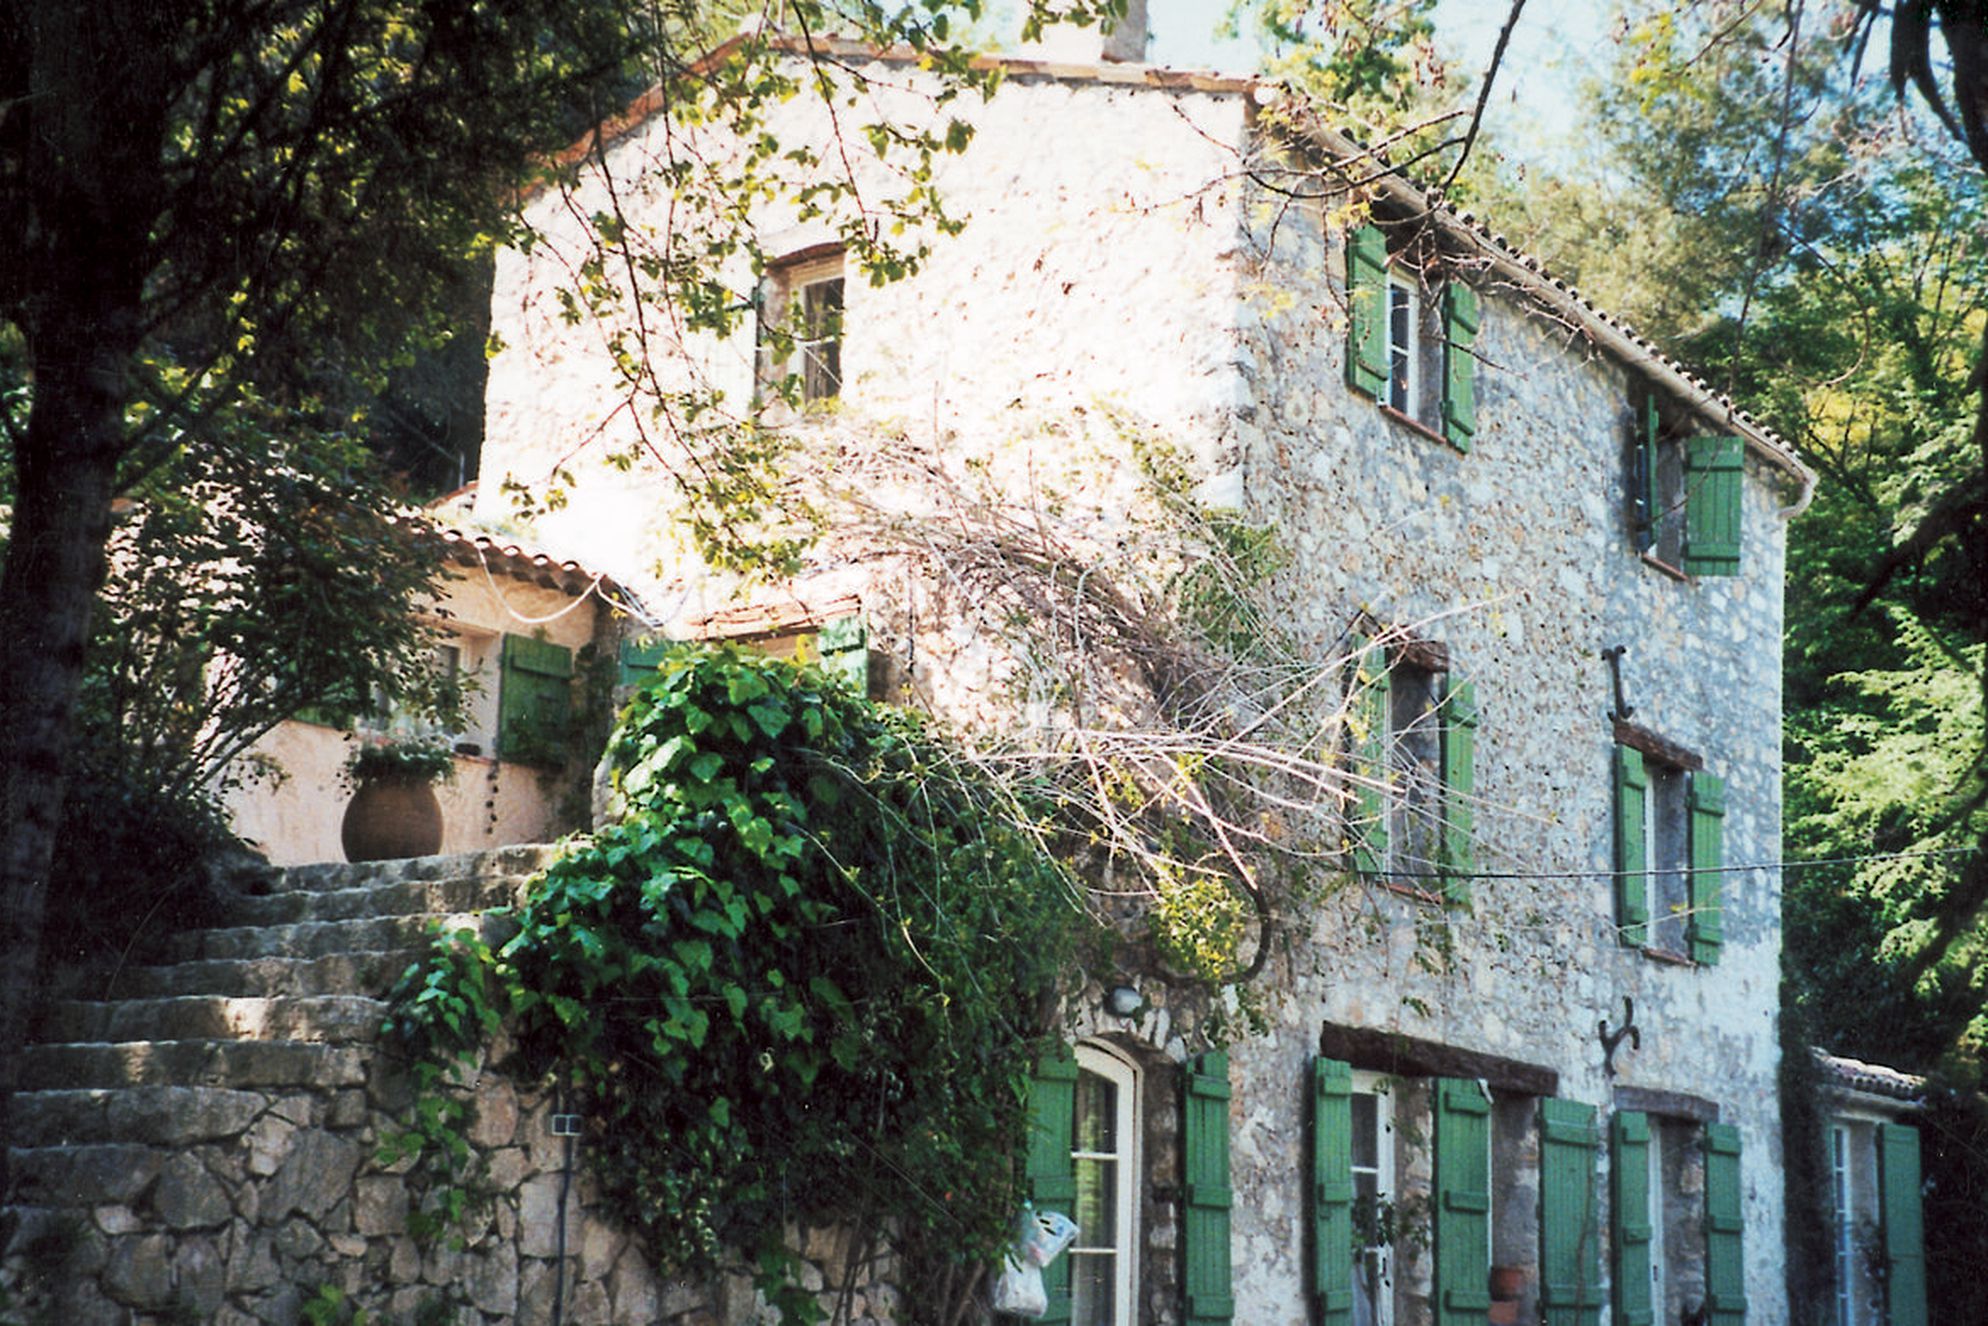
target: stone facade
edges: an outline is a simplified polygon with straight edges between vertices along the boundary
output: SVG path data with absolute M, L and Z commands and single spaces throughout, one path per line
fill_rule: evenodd
M 1405 1196 L 1428 1184 L 1428 1096 L 1412 1063 L 1508 1064 L 1516 1077 L 1488 1079 L 1494 1103 L 1493 1260 L 1526 1273 L 1521 1315 L 1534 1312 L 1538 1281 L 1536 1096 L 1649 1112 L 1673 1140 L 1664 1219 L 1674 1225 L 1667 1291 L 1681 1311 L 1704 1297 L 1699 1126 L 1715 1118 L 1739 1130 L 1748 1321 L 1785 1321 L 1776 1038 L 1780 889 L 1780 653 L 1785 515 L 1811 477 L 1777 444 L 1662 362 L 1461 221 L 1445 219 L 1419 277 L 1467 281 L 1480 295 L 1478 430 L 1468 453 L 1347 388 L 1346 231 L 1367 216 L 1343 191 L 1298 203 L 1267 186 L 1254 89 L 1207 80 L 1163 86 L 1140 70 L 1052 70 L 1017 64 L 941 184 L 970 225 L 913 279 L 879 288 L 847 283 L 837 409 L 793 425 L 809 445 L 795 472 L 827 490 L 862 473 L 899 520 L 932 513 L 941 499 L 885 474 L 885 455 L 907 449 L 938 467 L 967 462 L 1018 512 L 1051 494 L 1088 553 L 1108 564 L 1138 505 L 1127 434 L 1163 437 L 1187 459 L 1202 498 L 1274 527 L 1291 555 L 1278 588 L 1287 630 L 1329 660 L 1361 619 L 1435 640 L 1477 691 L 1476 880 L 1468 909 L 1446 910 L 1403 885 L 1342 890 L 1319 907 L 1294 951 L 1273 966 L 1273 1025 L 1231 1046 L 1236 1320 L 1263 1326 L 1309 1321 L 1304 1285 L 1306 1071 L 1323 1044 L 1394 1074 L 1395 1172 Z M 1649 946 L 1623 944 L 1613 886 L 1617 733 L 1607 649 L 1617 647 L 1634 724 L 1725 780 L 1723 948 L 1716 965 L 1666 951 L 1662 902 Z M 879 561 L 869 529 L 831 528 L 793 597 L 858 592 L 871 616 L 885 687 L 971 724 L 1014 712 L 1016 671 L 998 622 L 905 559 Z M 508 348 L 492 367 L 490 474 L 534 480 L 572 436 L 614 437 L 627 412 L 552 300 L 557 264 L 538 255 L 500 268 L 498 326 Z M 1745 433 L 1740 574 L 1687 577 L 1636 551 L 1627 510 L 1635 404 L 1650 389 L 1682 431 Z M 1178 1321 L 1177 1230 L 1168 1195 L 1181 1181 L 1169 1105 L 1199 1030 L 1178 1009 L 1171 1024 L 1087 1022 L 1081 1031 L 1121 1043 L 1143 1068 L 1148 1137 L 1140 1320 Z M 661 566 L 614 562 L 618 575 L 655 577 L 649 596 L 706 612 L 734 589 L 670 550 L 668 481 L 658 469 L 584 471 L 584 457 L 562 527 L 612 530 L 597 547 L 663 552 Z M 674 371 L 746 394 L 748 343 L 690 342 Z M 1408 1247 L 1396 1264 L 1396 1320 L 1426 1320 L 1430 1266 Z M 761 234 L 772 255 L 819 238 L 771 216 Z M 1629 1000 L 1638 1036 L 1606 1061 L 1596 1025 L 1622 1025 Z M 1402 1057 L 1371 1048 L 1389 1039 L 1427 1049 Z M 820 136 L 798 109 L 782 132 Z M 648 150 L 639 132 L 619 149 L 631 163 Z

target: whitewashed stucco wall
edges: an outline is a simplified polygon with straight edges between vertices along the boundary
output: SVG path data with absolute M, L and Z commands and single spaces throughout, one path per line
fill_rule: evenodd
M 467 690 L 465 734 L 482 747 L 479 755 L 457 755 L 454 777 L 435 787 L 445 826 L 441 852 L 457 853 L 550 840 L 574 828 L 570 807 L 577 795 L 557 775 L 492 757 L 500 690 L 500 649 L 502 634 L 537 636 L 577 652 L 593 641 L 598 602 L 478 568 L 449 573 L 431 610 L 462 651 L 462 676 Z M 226 792 L 223 802 L 235 832 L 278 866 L 343 861 L 340 827 L 352 790 L 343 770 L 357 740 L 346 731 L 294 719 L 280 724 L 256 743 L 249 755 L 271 762 L 281 776 L 255 778 Z

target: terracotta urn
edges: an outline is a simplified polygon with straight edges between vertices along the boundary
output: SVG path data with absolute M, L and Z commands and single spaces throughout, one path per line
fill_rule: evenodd
M 443 833 L 443 817 L 432 781 L 418 773 L 386 772 L 362 779 L 341 821 L 341 842 L 347 861 L 360 862 L 432 855 L 440 850 Z

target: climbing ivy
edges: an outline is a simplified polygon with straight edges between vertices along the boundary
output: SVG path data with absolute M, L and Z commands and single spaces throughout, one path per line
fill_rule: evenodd
M 501 1025 L 516 1042 L 513 1068 L 528 1079 L 558 1081 L 585 1119 L 585 1151 L 611 1211 L 642 1234 L 665 1269 L 693 1274 L 749 1268 L 791 1321 L 814 1319 L 820 1308 L 794 1284 L 790 1230 L 837 1222 L 922 1264 L 984 1262 L 1011 1232 L 1025 1131 L 1025 1082 L 1045 1035 L 1083 915 L 1076 889 L 1031 833 L 1033 810 L 971 773 L 945 740 L 916 715 L 867 702 L 816 670 L 724 650 L 687 649 L 671 655 L 625 711 L 610 747 L 625 818 L 570 846 L 530 889 L 510 940 L 492 946 L 468 932 L 445 938 L 397 987 L 388 1032 L 416 1055 L 421 1095 L 396 1146 L 448 1171 L 464 1162 L 462 1102 L 446 1086 L 450 1066 L 476 1061 Z

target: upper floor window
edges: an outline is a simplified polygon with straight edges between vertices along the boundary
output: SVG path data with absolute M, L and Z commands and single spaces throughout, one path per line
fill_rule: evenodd
M 838 398 L 841 389 L 844 294 L 844 261 L 839 246 L 828 251 L 809 250 L 770 265 L 759 291 L 756 328 L 756 386 L 762 398 L 781 397 L 802 405 Z
M 1377 641 L 1355 639 L 1349 686 L 1349 721 L 1352 731 L 1354 785 L 1347 828 L 1354 868 L 1361 874 L 1383 876 L 1416 892 L 1440 892 L 1445 901 L 1466 902 L 1474 869 L 1475 746 L 1479 719 L 1474 687 L 1451 672 L 1448 651 L 1438 643 L 1408 639 L 1386 649 Z
M 1378 226 L 1368 225 L 1348 233 L 1347 244 L 1350 343 L 1347 358 L 1348 383 L 1397 415 L 1467 453 L 1477 430 L 1475 341 L 1481 318 L 1476 293 L 1455 277 L 1441 284 L 1439 302 L 1425 274 L 1389 253 L 1387 237 Z
M 1420 364 L 1425 337 L 1421 326 L 1424 316 L 1421 297 L 1414 282 L 1400 273 L 1392 273 L 1388 281 L 1388 348 L 1389 370 L 1386 401 L 1389 406 L 1406 415 L 1419 416 L 1423 373 Z
M 1626 722 L 1616 724 L 1615 768 L 1617 914 L 1622 942 L 1654 953 L 1709 965 L 1717 962 L 1723 945 L 1722 915 L 1724 780 L 1704 771 L 1702 759 Z
M 1637 551 L 1669 571 L 1701 576 L 1737 574 L 1741 563 L 1743 445 L 1740 438 L 1692 435 L 1665 426 L 1654 392 L 1644 399 L 1631 454 L 1629 503 L 1632 538 Z

